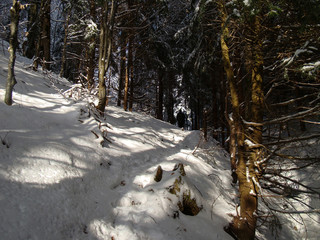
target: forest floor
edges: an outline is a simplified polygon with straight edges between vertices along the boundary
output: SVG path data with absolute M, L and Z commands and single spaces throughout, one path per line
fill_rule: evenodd
M 13 93 L 14 104 L 10 107 L 0 102 L 0 135 L 1 139 L 0 150 L 0 225 L 1 239 L 129 239 L 231 239 L 222 229 L 232 219 L 225 213 L 234 211 L 235 207 L 232 201 L 234 190 L 230 184 L 228 154 L 214 142 L 211 147 L 202 140 L 200 131 L 184 131 L 165 122 L 159 121 L 143 113 L 125 112 L 120 108 L 111 105 L 107 106 L 105 119 L 94 117 L 87 99 L 75 100 L 77 92 L 68 82 L 51 73 L 35 72 L 28 68 L 31 62 L 18 56 L 15 70 L 17 82 Z M 185 215 L 179 211 L 178 202 L 183 202 L 182 194 L 189 191 L 201 211 L 195 216 Z M 1 51 L 0 64 L 0 98 L 3 99 L 7 72 L 7 60 L 8 54 Z M 173 195 L 169 191 L 177 179 L 181 179 L 179 185 L 180 191 Z M 163 170 L 162 180 L 157 183 L 154 179 L 159 165 Z M 183 164 L 186 175 L 174 167 L 179 163 Z
M 17 82 L 13 93 L 14 105 L 6 106 L 3 101 L 7 70 L 7 62 L 8 54 L 0 49 L 0 138 L 0 225 L 1 239 L 11 240 L 15 239 L 106 239 L 119 240 L 150 239 L 155 240 L 232 239 L 223 229 L 231 219 L 231 214 L 235 214 L 237 193 L 231 183 L 228 153 L 213 140 L 205 142 L 200 131 L 184 131 L 168 123 L 157 120 L 143 113 L 126 112 L 110 103 L 106 110 L 105 118 L 98 117 L 90 106 L 93 100 L 77 87 L 51 73 L 35 72 L 30 69 L 31 61 L 18 56 L 15 70 Z M 280 239 L 301 239 L 291 226 L 284 229 Z M 161 181 L 155 181 L 155 176 L 159 165 L 163 171 Z M 197 213 L 194 217 L 181 212 L 183 211 Z M 180 164 L 184 165 L 184 171 L 176 167 Z M 272 239 L 261 235 L 260 239 Z M 188 202 L 194 203 L 190 208 Z

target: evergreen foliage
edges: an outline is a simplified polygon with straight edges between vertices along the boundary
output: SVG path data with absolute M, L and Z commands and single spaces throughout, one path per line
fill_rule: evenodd
M 277 193 L 289 202 L 294 210 L 293 200 L 303 201 L 302 194 L 315 195 L 320 192 L 287 172 L 295 173 L 301 169 L 319 165 L 319 156 L 303 156 L 298 152 L 294 155 L 287 150 L 288 145 L 297 147 L 307 139 L 318 138 L 319 134 L 308 134 L 307 129 L 318 130 L 320 106 L 320 28 L 320 3 L 316 0 L 221 1 L 196 0 L 148 1 L 116 1 L 117 11 L 111 7 L 115 1 L 51 0 L 51 45 L 49 49 L 52 61 L 52 71 L 60 71 L 62 76 L 74 82 L 79 82 L 95 94 L 99 84 L 99 109 L 102 114 L 109 98 L 117 98 L 117 104 L 131 111 L 141 110 L 161 119 L 176 125 L 176 116 L 180 109 L 187 115 L 188 129 L 198 130 L 204 127 L 208 128 L 209 134 L 231 153 L 231 166 L 234 183 L 239 182 L 241 212 L 239 216 L 235 216 L 227 231 L 241 239 L 254 239 L 256 227 L 261 220 L 258 202 L 268 208 L 273 220 L 284 210 L 263 196 Z M 43 36 L 41 25 L 44 21 L 41 7 L 44 1 L 32 1 L 21 13 L 22 21 L 27 20 L 26 37 L 19 37 L 17 46 L 28 57 L 37 60 L 47 58 L 40 54 L 38 45 Z M 0 5 L 0 31 L 2 39 L 8 39 L 8 18 L 6 14 L 10 1 L 3 1 Z M 242 220 L 250 216 L 254 221 Z M 299 187 L 291 187 L 293 183 Z

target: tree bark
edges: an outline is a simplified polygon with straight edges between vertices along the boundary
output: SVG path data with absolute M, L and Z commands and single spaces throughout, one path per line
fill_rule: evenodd
M 27 37 L 27 47 L 25 52 L 25 56 L 28 58 L 32 59 L 34 57 L 35 53 L 37 36 L 39 33 L 39 19 L 37 15 L 38 15 L 39 7 L 39 2 L 37 1 L 32 4 L 30 4 L 30 6 L 28 10 L 28 21 L 27 30 L 28 28 Z
M 117 106 L 121 106 L 122 95 L 123 85 L 124 81 L 125 83 L 125 77 L 126 53 L 126 37 L 124 31 L 121 32 L 120 41 L 120 48 L 121 46 L 120 53 L 120 71 L 119 76 L 118 93 Z
M 133 97 L 134 91 L 134 79 L 133 56 L 133 52 L 134 34 L 134 30 L 131 28 L 129 32 L 128 54 L 128 67 L 129 73 L 128 71 L 130 82 L 130 88 L 129 107 L 129 111 L 132 111 L 133 106 L 133 102 L 134 96 Z M 129 26 L 132 26 L 132 22 L 134 21 L 134 14 L 130 11 L 132 11 L 133 0 L 128 0 L 128 8 L 130 12 L 129 17 L 129 22 L 130 22 Z
M 262 129 L 263 115 L 264 103 L 263 82 L 262 78 L 263 66 L 262 45 L 262 41 L 260 37 L 261 33 L 261 29 L 260 20 L 257 14 L 251 24 L 253 30 L 252 49 L 252 58 L 250 62 L 253 63 L 251 71 L 251 118 L 251 122 L 258 123 L 258 124 L 254 126 L 252 131 L 250 135 L 250 139 L 254 144 L 258 146 L 262 146 Z M 247 169 L 249 176 L 246 176 L 247 180 L 245 181 L 250 181 L 251 185 L 250 189 L 245 190 L 250 192 L 246 199 L 243 200 L 247 206 L 246 213 L 248 217 L 248 224 L 252 233 L 250 234 L 254 237 L 254 233 L 256 226 L 257 217 L 256 213 L 258 208 L 258 199 L 257 197 L 260 192 L 259 180 L 261 172 L 261 168 L 257 167 L 259 162 L 263 157 L 263 153 L 264 149 L 262 147 L 248 148 L 246 152 L 249 152 L 249 158 L 246 164 Z
M 234 71 L 230 61 L 229 54 L 229 49 L 225 40 L 228 36 L 228 28 L 225 26 L 227 18 L 225 7 L 222 1 L 218 2 L 222 23 L 221 22 L 222 32 L 220 40 L 222 54 L 222 58 L 224 69 L 226 73 L 227 81 L 229 85 L 229 89 L 230 93 L 232 109 L 232 120 L 228 120 L 232 139 L 231 137 L 232 142 L 230 142 L 231 154 L 231 159 L 232 173 L 236 172 L 235 161 L 236 163 L 236 155 L 232 155 L 237 152 L 236 149 L 236 145 L 240 146 L 237 140 L 243 145 L 244 141 L 243 136 L 243 132 L 240 113 L 240 109 L 239 98 L 237 89 L 237 85 L 235 81 L 234 75 Z M 237 177 L 233 176 L 235 182 L 237 181 Z M 238 134 L 240 138 L 237 138 Z
M 71 8 L 70 7 L 67 16 L 66 21 L 64 25 L 65 30 L 64 41 L 62 53 L 61 68 L 60 73 L 60 77 L 64 77 L 65 76 L 66 60 L 67 41 L 69 30 L 69 22 L 71 10 Z
M 218 5 L 222 23 L 221 24 L 222 32 L 220 40 L 222 55 L 222 59 L 227 78 L 229 85 L 233 115 L 232 116 L 234 126 L 229 126 L 235 128 L 237 139 L 237 147 L 238 151 L 237 158 L 237 167 L 236 171 L 239 184 L 240 206 L 240 216 L 235 216 L 227 231 L 234 235 L 241 240 L 253 240 L 255 236 L 256 219 L 255 212 L 257 209 L 257 197 L 254 183 L 252 179 L 255 175 L 252 175 L 252 165 L 247 155 L 246 157 L 245 136 L 245 129 L 242 122 L 240 111 L 239 95 L 236 82 L 234 76 L 233 68 L 232 67 L 229 56 L 229 49 L 225 40 L 228 36 L 228 29 L 226 25 L 227 15 L 223 1 L 219 0 Z
M 125 80 L 124 95 L 123 106 L 125 111 L 127 111 L 128 105 L 128 98 L 129 82 L 129 66 L 128 61 L 127 61 L 125 69 Z
M 94 86 L 94 80 L 95 60 L 95 56 L 96 42 L 96 38 L 94 34 L 93 34 L 89 40 L 88 42 L 87 53 L 87 86 L 90 91 Z M 96 7 L 95 0 L 90 0 L 90 13 L 91 19 L 94 23 L 96 20 Z
M 129 107 L 129 111 L 132 111 L 133 106 L 133 102 L 134 96 L 133 97 L 134 91 L 134 76 L 133 59 L 133 37 L 131 32 L 129 39 L 129 43 L 128 58 L 129 75 L 130 77 L 130 90 Z
M 262 74 L 263 70 L 262 42 L 260 38 L 260 21 L 258 16 L 255 16 L 253 24 L 254 33 L 253 35 L 255 39 L 253 41 L 252 51 L 253 61 L 253 65 L 251 79 L 252 91 L 251 95 L 252 105 L 252 121 L 256 123 L 262 123 L 263 121 L 264 98 Z M 262 124 L 260 124 L 253 129 L 253 140 L 258 144 L 262 143 Z
M 37 43 L 36 44 L 36 51 L 35 58 L 33 64 L 33 68 L 35 71 L 39 68 L 38 67 L 40 60 L 42 60 L 42 65 L 43 69 L 50 69 L 50 63 L 51 59 L 50 50 L 50 33 L 51 25 L 50 20 L 51 4 L 51 0 L 41 0 L 40 12 L 39 14 L 40 28 L 40 32 L 38 35 Z
M 51 11 L 51 0 L 46 0 L 44 12 L 44 16 L 42 30 L 42 40 L 43 58 L 44 62 L 43 64 L 43 68 L 49 70 L 50 68 L 51 54 L 50 50 L 51 42 L 50 44 L 51 38 L 51 33 L 50 35 L 51 27 L 51 19 L 50 15 Z
M 112 35 L 114 23 L 115 14 L 117 5 L 114 0 L 111 1 L 111 10 L 109 15 L 108 7 L 108 1 L 104 0 L 102 8 L 101 25 L 100 39 L 99 54 L 99 82 L 98 97 L 99 101 L 97 107 L 101 115 L 104 115 L 104 112 L 107 98 L 106 93 L 105 74 L 108 69 L 111 55 L 112 47 Z M 110 16 L 108 20 L 108 15 Z
M 214 74 L 214 72 L 212 72 L 211 75 L 212 93 L 212 107 L 213 125 L 214 129 L 217 129 L 219 124 L 218 121 L 218 114 L 219 110 L 217 98 L 217 92 L 219 91 L 218 86 L 218 84 L 215 76 L 213 76 Z M 217 139 L 218 141 L 218 138 Z
M 17 37 L 18 33 L 19 15 L 20 14 L 21 6 L 20 2 L 16 0 L 13 0 L 13 4 L 10 10 L 11 21 L 10 28 L 10 32 L 9 47 L 8 51 L 9 51 L 8 72 L 6 87 L 6 90 L 4 102 L 8 105 L 12 105 L 12 94 L 13 88 L 17 82 L 16 81 L 14 73 L 14 69 L 16 56 L 16 50 L 18 45 L 18 41 Z
M 234 124 L 233 120 L 229 119 L 230 137 L 230 143 L 229 148 L 230 156 L 231 170 L 231 174 L 233 181 L 231 181 L 235 184 L 236 184 L 238 180 L 236 171 L 237 167 L 237 143 L 236 128 Z
M 161 69 L 159 69 L 158 72 L 158 94 L 157 99 L 158 97 L 157 106 L 157 119 L 163 120 L 163 74 Z
M 171 122 L 169 123 L 173 124 L 175 123 L 174 110 L 174 104 L 173 89 L 173 85 L 175 81 L 175 74 L 173 69 L 169 69 L 167 78 L 168 76 L 167 100 L 166 108 L 168 116 L 168 122 Z

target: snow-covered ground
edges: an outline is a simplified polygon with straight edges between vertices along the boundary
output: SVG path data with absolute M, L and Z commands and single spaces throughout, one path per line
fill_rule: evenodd
M 173 239 L 232 239 L 222 228 L 232 219 L 228 214 L 235 212 L 235 193 L 230 183 L 230 173 L 227 153 L 214 142 L 206 143 L 201 139 L 201 133 L 185 131 L 141 113 L 124 112 L 120 107 L 108 106 L 105 119 L 95 120 L 93 112 L 89 111 L 87 99 L 76 101 L 67 94 L 62 94 L 71 87 L 67 81 L 52 74 L 31 71 L 28 67 L 31 62 L 18 56 L 15 70 L 17 82 L 13 96 L 14 104 L 10 107 L 3 103 L 4 91 L 7 73 L 7 53 L 0 51 L 0 135 L 1 139 L 0 152 L 0 239 L 10 240 L 77 239 L 110 239 L 117 240 L 150 239 L 154 240 Z M 196 216 L 185 215 L 179 211 L 178 202 L 183 203 L 182 195 L 189 192 L 201 210 Z M 157 183 L 154 179 L 158 166 L 163 168 L 162 180 Z M 173 194 L 169 192 L 175 182 L 179 182 L 180 191 Z M 178 163 L 183 163 L 186 176 L 179 169 L 173 170 Z
M 198 131 L 183 131 L 174 126 L 141 113 L 124 112 L 121 108 L 109 105 L 104 119 L 96 116 L 89 104 L 94 100 L 77 87 L 51 73 L 35 72 L 30 69 L 30 61 L 18 55 L 15 70 L 18 83 L 13 94 L 14 102 L 13 106 L 7 106 L 3 102 L 7 71 L 7 54 L 4 47 L 0 47 L 0 236 L 1 240 L 85 239 L 132 240 L 136 239 L 165 240 L 184 239 L 182 240 L 233 239 L 222 229 L 233 219 L 230 215 L 236 213 L 237 193 L 231 184 L 229 160 L 228 154 L 213 140 L 205 142 Z M 283 215 L 280 221 L 259 226 L 258 239 L 319 239 L 319 215 L 311 215 L 305 220 L 295 216 Z M 179 210 L 179 206 L 186 206 L 182 196 L 190 193 L 189 201 L 194 199 L 200 212 L 195 216 L 186 215 Z M 305 199 L 311 205 L 318 209 L 320 199 Z M 163 170 L 162 179 L 157 182 L 155 176 L 159 165 Z M 305 174 L 305 178 L 317 182 L 317 176 Z M 275 204 L 283 204 L 280 198 L 274 198 Z M 178 164 L 183 164 L 185 173 L 177 168 Z M 306 146 L 312 148 L 318 144 L 309 142 Z M 300 146 L 294 150 L 302 151 Z

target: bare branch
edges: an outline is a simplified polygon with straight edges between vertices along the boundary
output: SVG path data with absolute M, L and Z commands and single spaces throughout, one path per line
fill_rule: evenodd
M 285 140 L 281 140 L 273 142 L 266 143 L 264 144 L 265 146 L 276 145 L 284 144 L 289 143 L 295 142 L 302 141 L 315 138 L 320 138 L 320 134 L 314 134 L 312 135 L 311 135 L 303 137 L 297 138 L 293 138 Z
M 315 213 L 319 214 L 320 213 L 320 209 L 312 209 L 308 210 L 296 211 L 287 211 L 279 209 L 270 208 L 270 210 L 277 212 L 279 212 L 285 214 L 306 214 Z
M 308 116 L 314 115 L 316 113 L 320 110 L 320 106 L 318 103 L 316 106 L 307 110 L 299 112 L 295 114 L 290 115 L 282 117 L 269 121 L 265 122 L 264 125 L 268 125 L 272 124 L 281 123 L 287 122 L 291 120 L 296 119 L 302 118 Z

